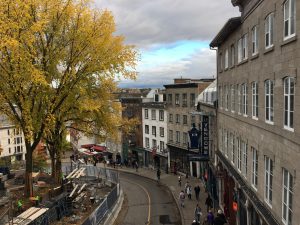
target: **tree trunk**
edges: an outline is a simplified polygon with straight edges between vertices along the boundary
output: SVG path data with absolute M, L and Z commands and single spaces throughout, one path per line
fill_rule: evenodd
M 24 195 L 25 197 L 29 197 L 33 196 L 33 181 L 32 177 L 33 163 L 32 153 L 33 153 L 31 146 L 31 144 L 26 141 L 25 140 L 26 148 L 26 153 L 25 158 L 26 162 L 25 175 L 25 180 Z
M 58 152 L 57 155 L 56 160 L 55 175 L 55 183 L 60 185 L 62 182 L 62 175 L 61 177 L 62 172 L 62 168 L 61 159 L 60 152 Z

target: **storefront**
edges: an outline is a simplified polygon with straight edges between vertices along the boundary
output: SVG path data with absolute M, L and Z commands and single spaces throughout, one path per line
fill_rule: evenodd
M 185 173 L 185 174 L 190 172 L 190 170 L 189 166 L 190 162 L 188 161 L 188 157 L 187 157 L 189 152 L 188 150 L 181 148 L 168 144 L 167 144 L 169 149 L 170 159 L 170 172 L 175 173 L 180 172 Z

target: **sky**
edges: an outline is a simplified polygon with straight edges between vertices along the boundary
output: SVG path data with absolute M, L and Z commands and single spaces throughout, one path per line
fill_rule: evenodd
M 135 45 L 140 55 L 137 68 L 138 76 L 136 80 L 121 80 L 119 86 L 125 88 L 163 87 L 164 84 L 172 84 L 174 78 L 191 78 L 195 79 L 216 77 L 216 64 L 215 51 L 209 49 L 209 44 L 229 18 L 241 15 L 240 14 L 237 7 L 233 7 L 230 0 L 95 0 L 96 6 L 101 9 L 109 9 L 114 15 L 117 28 L 116 35 L 123 35 L 125 38 L 125 43 Z

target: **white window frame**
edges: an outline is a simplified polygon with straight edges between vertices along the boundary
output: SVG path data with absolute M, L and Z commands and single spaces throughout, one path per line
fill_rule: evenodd
M 284 27 L 283 32 L 284 40 L 286 40 L 295 36 L 296 34 L 296 0 L 286 0 L 284 4 L 284 10 L 283 8 L 284 16 Z M 286 32 L 287 30 L 287 34 Z
M 238 63 L 242 62 L 242 43 L 243 41 L 241 37 L 238 41 Z
M 232 68 L 235 64 L 235 47 L 233 43 L 231 46 L 231 66 Z
M 258 118 L 258 83 L 256 82 L 252 82 L 251 86 L 252 88 L 252 118 L 257 120 Z
M 157 110 L 153 109 L 151 111 L 151 118 L 152 120 L 156 120 L 156 111 Z
M 148 109 L 144 109 L 145 117 L 145 119 L 148 119 L 149 118 L 149 114 Z
M 271 80 L 266 80 L 265 83 L 265 121 L 270 124 L 274 124 L 274 82 Z
M 234 166 L 235 162 L 235 136 L 236 135 L 232 134 L 231 143 L 231 162 Z
M 174 139 L 173 134 L 173 130 L 169 130 L 169 142 L 173 142 L 173 137 Z
M 180 131 L 176 131 L 176 143 L 180 143 Z
M 265 48 L 268 49 L 272 47 L 273 47 L 274 43 L 274 13 L 271 13 L 266 17 L 265 22 Z
M 258 54 L 258 26 L 254 26 L 252 29 L 251 34 L 252 32 L 252 56 L 254 56 Z
M 145 147 L 148 148 L 150 147 L 150 142 L 148 137 L 146 137 L 145 140 Z
M 286 77 L 284 80 L 284 123 L 284 129 L 294 132 L 294 118 L 295 96 L 295 79 L 292 77 Z
M 237 138 L 237 168 L 239 172 L 241 172 L 242 162 L 242 158 L 241 143 L 241 139 L 239 138 Z
M 248 91 L 247 84 L 245 83 L 243 83 L 241 87 L 242 89 L 242 114 L 245 116 L 249 115 L 248 114 Z
M 252 187 L 256 190 L 257 190 L 258 180 L 258 153 L 257 149 L 256 149 L 253 147 L 251 147 L 252 155 L 252 174 L 251 181 Z
M 228 69 L 229 63 L 229 58 L 228 60 L 229 56 L 229 53 L 227 48 L 225 51 L 225 60 L 224 65 L 225 63 L 225 69 Z
M 160 127 L 160 137 L 164 137 L 164 127 Z
M 164 121 L 164 110 L 159 110 L 159 119 L 160 121 Z
M 223 96 L 222 90 L 223 92 L 222 88 L 223 90 L 222 86 L 219 86 L 219 95 L 220 109 L 223 109 L 223 100 L 222 102 L 223 98 L 222 100 Z
M 273 162 L 269 157 L 265 156 L 265 184 L 264 193 L 265 201 L 272 209 L 273 191 Z
M 244 60 L 248 59 L 248 34 L 244 34 L 242 38 L 242 60 Z
M 283 174 L 282 193 L 282 221 L 284 225 L 292 225 L 292 218 L 288 218 L 291 216 L 289 215 L 293 215 L 292 204 L 293 206 L 293 195 L 294 197 L 293 189 L 293 185 L 294 179 L 290 172 L 284 168 L 283 169 Z M 286 196 L 286 200 L 285 198 Z
M 187 144 L 188 142 L 188 136 L 187 132 L 183 132 L 183 144 Z
M 242 113 L 242 109 L 241 111 L 242 107 L 242 100 L 241 89 L 241 85 L 238 84 L 237 87 L 238 101 L 238 114 L 241 114 Z
M 225 155 L 228 159 L 228 144 L 229 142 L 228 137 L 228 133 L 230 133 L 226 130 L 224 130 L 224 145 Z
M 149 134 L 149 129 L 150 131 L 149 126 L 149 125 L 145 125 L 145 134 Z
M 227 85 L 225 86 L 224 87 L 225 91 L 224 89 L 225 93 L 225 110 L 228 111 L 229 103 L 229 86 Z
M 244 141 L 240 142 L 242 143 L 242 173 L 246 179 L 247 176 L 248 158 L 248 146 L 246 142 Z
M 231 85 L 231 112 L 234 113 L 235 111 L 235 85 Z

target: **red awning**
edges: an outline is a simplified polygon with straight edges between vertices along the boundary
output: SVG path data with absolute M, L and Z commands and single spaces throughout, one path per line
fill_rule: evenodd
M 88 149 L 93 147 L 95 145 L 93 144 L 84 144 L 86 145 L 81 145 L 81 148 L 87 148 Z
M 94 150 L 99 152 L 103 152 L 106 151 L 106 147 L 104 146 L 97 146 L 95 145 L 91 148 Z

